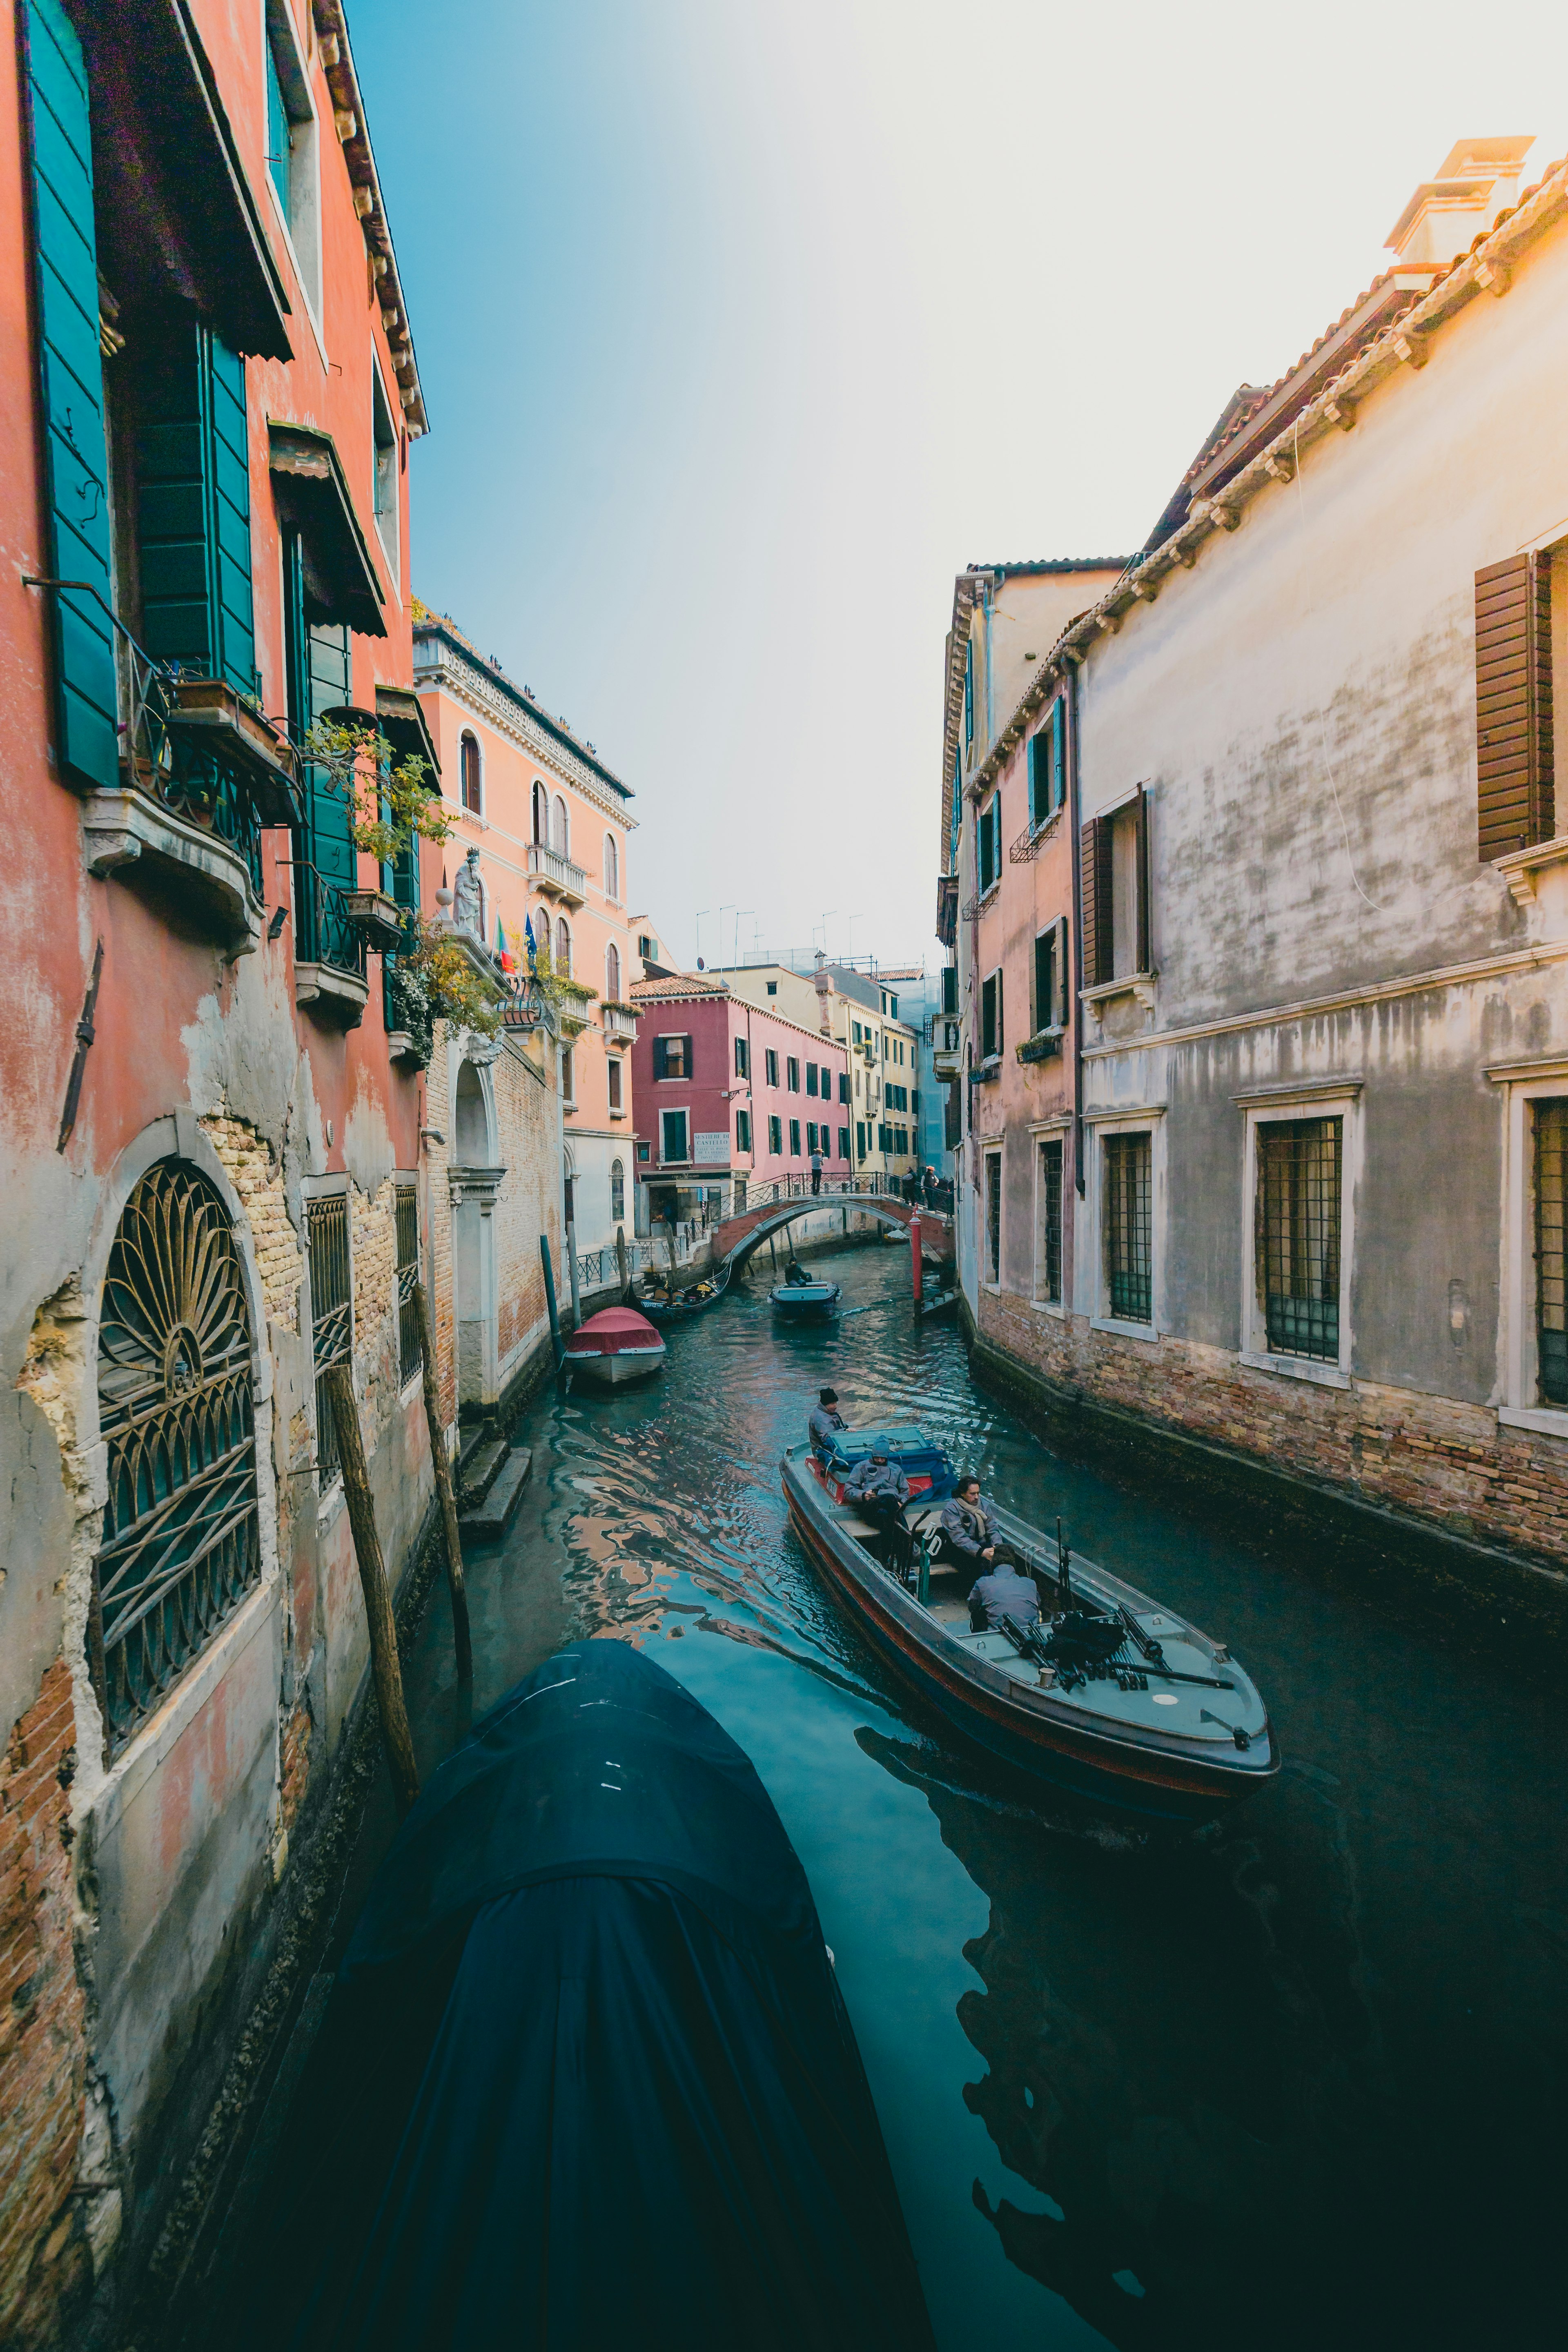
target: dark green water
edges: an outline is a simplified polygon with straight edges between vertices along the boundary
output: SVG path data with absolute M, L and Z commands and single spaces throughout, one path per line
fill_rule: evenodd
M 665 1376 L 643 1390 L 539 1402 L 514 1434 L 534 1449 L 534 1478 L 510 1538 L 470 1561 L 479 1711 L 563 1641 L 594 1631 L 635 1640 L 691 1688 L 752 1757 L 808 1872 L 872 2084 L 943 2352 L 975 2347 L 1531 2345 L 1561 2339 L 1568 1902 L 1561 1702 L 1298 1559 L 1207 1531 L 1190 1513 L 1058 1459 L 973 1386 L 955 1328 L 910 1329 L 906 1255 L 889 1248 L 847 1251 L 830 1263 L 857 1313 L 822 1331 L 773 1329 L 762 1273 L 670 1342 Z M 1279 1783 L 1226 1821 L 1192 1834 L 1153 1836 L 1081 1814 L 942 1744 L 911 1712 L 825 1597 L 786 1521 L 776 1465 L 825 1380 L 839 1388 L 847 1418 L 918 1418 L 1032 1519 L 1065 1516 L 1077 1544 L 1230 1641 L 1265 1690 L 1286 1755 Z M 426 1769 L 461 1732 L 445 1600 L 436 1594 L 409 1686 Z M 368 1821 L 361 1866 L 368 1869 L 390 1826 L 384 1793 Z

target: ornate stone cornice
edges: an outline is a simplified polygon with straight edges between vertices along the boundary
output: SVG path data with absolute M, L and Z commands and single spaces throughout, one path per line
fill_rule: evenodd
M 563 781 L 570 782 L 584 797 L 629 833 L 638 825 L 618 793 L 589 762 L 528 711 L 509 684 L 437 630 L 416 632 L 415 689 L 437 688 L 448 692 Z

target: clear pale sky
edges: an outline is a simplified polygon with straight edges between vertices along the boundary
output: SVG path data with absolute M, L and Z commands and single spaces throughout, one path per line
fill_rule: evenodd
M 1389 261 L 1382 242 L 1413 188 L 1462 135 L 1536 132 L 1526 184 L 1568 147 L 1568 11 L 1331 2 L 1316 7 L 936 5 L 931 0 L 351 0 L 351 26 L 434 430 L 413 454 L 415 587 L 588 739 L 636 793 L 630 891 L 683 962 L 739 946 L 940 961 L 933 940 L 943 644 L 955 572 L 967 562 L 1130 551 L 1140 543 L 1234 386 L 1279 375 Z

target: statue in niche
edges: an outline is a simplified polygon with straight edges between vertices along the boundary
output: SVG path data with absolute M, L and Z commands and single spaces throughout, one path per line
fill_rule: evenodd
M 455 887 L 452 920 L 455 928 L 482 940 L 482 916 L 479 866 L 479 853 L 477 847 L 472 847 L 458 871 Z

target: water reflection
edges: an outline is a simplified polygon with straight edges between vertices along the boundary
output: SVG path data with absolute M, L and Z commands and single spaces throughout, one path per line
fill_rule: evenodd
M 469 1564 L 481 1708 L 563 1641 L 593 1633 L 651 1644 L 749 1750 L 809 1872 L 877 2095 L 938 2329 L 948 2352 L 1004 2339 L 1065 2352 L 1093 2344 L 1181 2347 L 1246 2336 L 1279 2347 L 1547 2342 L 1564 2171 L 1558 2116 L 1568 2077 L 1568 1907 L 1561 1832 L 1568 1788 L 1552 1696 L 1376 1609 L 1308 1557 L 1260 1549 L 1053 1454 L 974 1387 L 955 1330 L 910 1325 L 904 1255 L 863 1249 L 827 1261 L 856 1313 L 835 1328 L 775 1330 L 760 1278 L 672 1339 L 658 1387 L 538 1402 L 517 1435 L 535 1448 L 535 1475 L 512 1536 Z M 1036 1522 L 1064 1513 L 1075 1542 L 1230 1640 L 1264 1687 L 1287 1759 L 1280 1780 L 1220 1825 L 1173 1835 L 1083 1812 L 965 1757 L 912 1711 L 827 1599 L 787 1526 L 776 1465 L 826 1380 L 852 1418 L 919 1418 Z M 435 1608 L 410 1682 L 426 1767 L 459 1734 L 448 1629 Z

